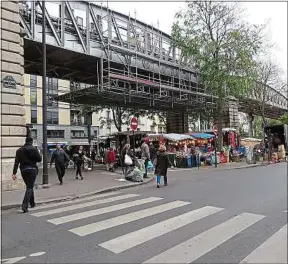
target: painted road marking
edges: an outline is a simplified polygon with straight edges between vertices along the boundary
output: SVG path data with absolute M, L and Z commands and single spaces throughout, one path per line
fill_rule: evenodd
M 243 263 L 287 263 L 287 224 L 269 238 L 243 260 L 240 262 Z
M 112 197 L 102 200 L 97 200 L 85 203 L 78 204 L 70 206 L 54 209 L 46 211 L 39 212 L 31 214 L 33 216 L 39 217 L 44 216 L 55 214 L 78 209 L 82 209 L 83 208 L 106 203 L 111 202 L 117 201 L 125 199 L 138 197 L 140 195 L 132 194 L 125 194 L 127 195 L 115 196 L 117 197 Z
M 224 210 L 223 208 L 218 208 L 210 206 L 208 206 L 180 215 L 150 226 L 127 234 L 105 242 L 99 245 L 102 247 L 115 253 L 120 253 L 124 251 L 146 242 L 152 239 L 160 236 L 182 227 L 196 221 L 208 216 Z
M 1 259 L 1 262 L 4 262 L 6 264 L 11 264 L 16 263 L 26 258 L 26 256 L 21 256 L 23 257 L 17 257 L 5 259 Z
M 18 257 L 3 259 L 1 259 L 1 263 L 2 262 L 5 264 L 13 264 L 18 262 L 22 260 L 28 258 L 25 256 L 20 256 L 22 257 Z M 37 253 L 33 253 L 28 256 L 29 257 L 35 257 L 40 256 L 46 254 L 46 252 L 35 252 Z
M 83 212 L 65 216 L 48 220 L 51 223 L 57 225 L 63 224 L 69 222 L 87 218 L 90 217 L 99 215 L 124 209 L 135 206 L 137 206 L 157 201 L 161 200 L 164 198 L 154 197 L 149 197 L 151 198 L 147 198 L 130 202 L 115 205 L 98 209 Z
M 28 256 L 32 257 L 41 256 L 45 254 L 47 252 L 35 252 L 37 253 L 33 253 Z
M 71 229 L 69 231 L 74 233 L 80 236 L 84 236 L 104 230 L 118 226 L 135 221 L 151 216 L 157 214 L 161 213 L 177 208 L 190 204 L 189 202 L 175 201 L 169 203 L 153 207 L 135 212 L 123 215 L 108 219 L 95 223 L 90 224 L 83 226 Z
M 120 192 L 110 192 L 112 193 L 98 194 L 100 195 L 90 196 L 85 198 L 81 198 L 67 201 L 63 201 L 63 202 L 57 204 L 53 203 L 39 206 L 33 208 L 29 208 L 29 211 L 36 211 L 48 208 L 55 207 L 56 207 L 60 205 L 65 205 L 78 203 L 86 201 L 93 200 L 109 196 L 112 196 L 120 194 Z
M 240 215 L 232 218 L 227 221 L 204 232 L 188 240 L 144 262 L 145 263 L 190 263 L 202 256 L 226 241 L 247 228 L 265 217 L 261 215 L 257 215 L 249 213 L 244 213 Z

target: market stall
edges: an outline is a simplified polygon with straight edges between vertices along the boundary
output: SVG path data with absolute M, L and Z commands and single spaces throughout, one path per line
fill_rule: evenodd
M 169 159 L 171 163 L 175 167 L 184 168 L 191 167 L 191 146 L 195 144 L 195 142 L 194 138 L 189 135 L 172 133 L 170 134 L 160 134 L 148 135 L 149 141 L 152 142 L 157 149 L 162 144 L 166 145 L 167 150 L 167 154 Z
M 191 136 L 195 138 L 195 153 L 192 153 L 192 163 L 193 167 L 196 166 L 210 165 L 215 164 L 215 150 L 214 148 L 215 134 L 203 133 L 191 133 Z M 221 162 L 220 161 L 220 157 L 218 152 L 217 157 L 217 163 Z

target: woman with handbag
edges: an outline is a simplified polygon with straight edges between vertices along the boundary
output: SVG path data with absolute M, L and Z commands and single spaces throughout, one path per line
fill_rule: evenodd
M 134 166 L 134 161 L 135 157 L 131 149 L 131 148 L 130 144 L 126 144 L 123 149 L 121 155 L 122 167 L 126 168 L 125 169 L 125 176 L 126 176 L 128 172 L 128 168 Z
M 169 165 L 171 168 L 172 166 L 172 165 L 166 153 L 166 148 L 163 144 L 159 147 L 159 151 L 157 155 L 155 166 L 155 173 L 157 177 L 157 188 L 160 188 L 161 178 L 162 176 L 164 179 L 164 185 L 167 186 L 168 184 L 167 173 Z

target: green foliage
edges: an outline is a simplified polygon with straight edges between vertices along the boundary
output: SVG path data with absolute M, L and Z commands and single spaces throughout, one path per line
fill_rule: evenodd
M 262 34 L 264 27 L 250 25 L 242 21 L 239 15 L 241 12 L 238 5 L 224 2 L 200 1 L 188 2 L 188 7 L 180 12 L 176 15 L 176 20 L 172 28 L 172 36 L 175 46 L 181 49 L 182 53 L 182 61 L 198 70 L 201 74 L 201 80 L 207 90 L 219 97 L 228 96 L 237 96 L 245 94 L 249 89 L 255 79 L 255 62 L 254 57 L 260 50 L 263 41 Z
M 288 125 L 288 113 L 286 113 L 282 115 L 279 120 L 280 120 L 281 123 L 284 124 Z
M 200 124 L 210 124 L 213 120 L 213 113 L 211 109 L 206 109 L 206 111 L 201 112 L 192 110 L 188 111 L 188 122 L 189 128 L 190 128 L 194 131 L 198 130 L 199 129 L 196 125 L 196 121 L 197 123 L 200 118 Z M 201 130 L 202 130 L 201 126 L 200 129 Z
M 254 133 L 253 134 L 255 138 L 263 138 L 263 130 L 262 125 L 263 121 L 262 118 L 257 116 L 258 117 L 255 117 L 253 124 L 253 129 Z

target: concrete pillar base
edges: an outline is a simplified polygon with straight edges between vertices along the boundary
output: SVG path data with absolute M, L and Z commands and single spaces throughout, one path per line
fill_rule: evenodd
M 14 163 L 14 159 L 2 159 L 1 173 L 2 175 L 1 189 L 5 191 L 12 190 L 22 190 L 26 188 L 25 185 L 25 184 L 22 178 L 19 169 L 17 175 L 17 180 L 14 181 L 12 178 L 12 175 Z
M 23 180 L 22 179 L 18 179 L 14 181 L 14 180 L 11 179 L 11 180 L 2 181 L 2 190 L 5 191 L 20 190 L 24 190 L 25 188 L 25 184 Z

